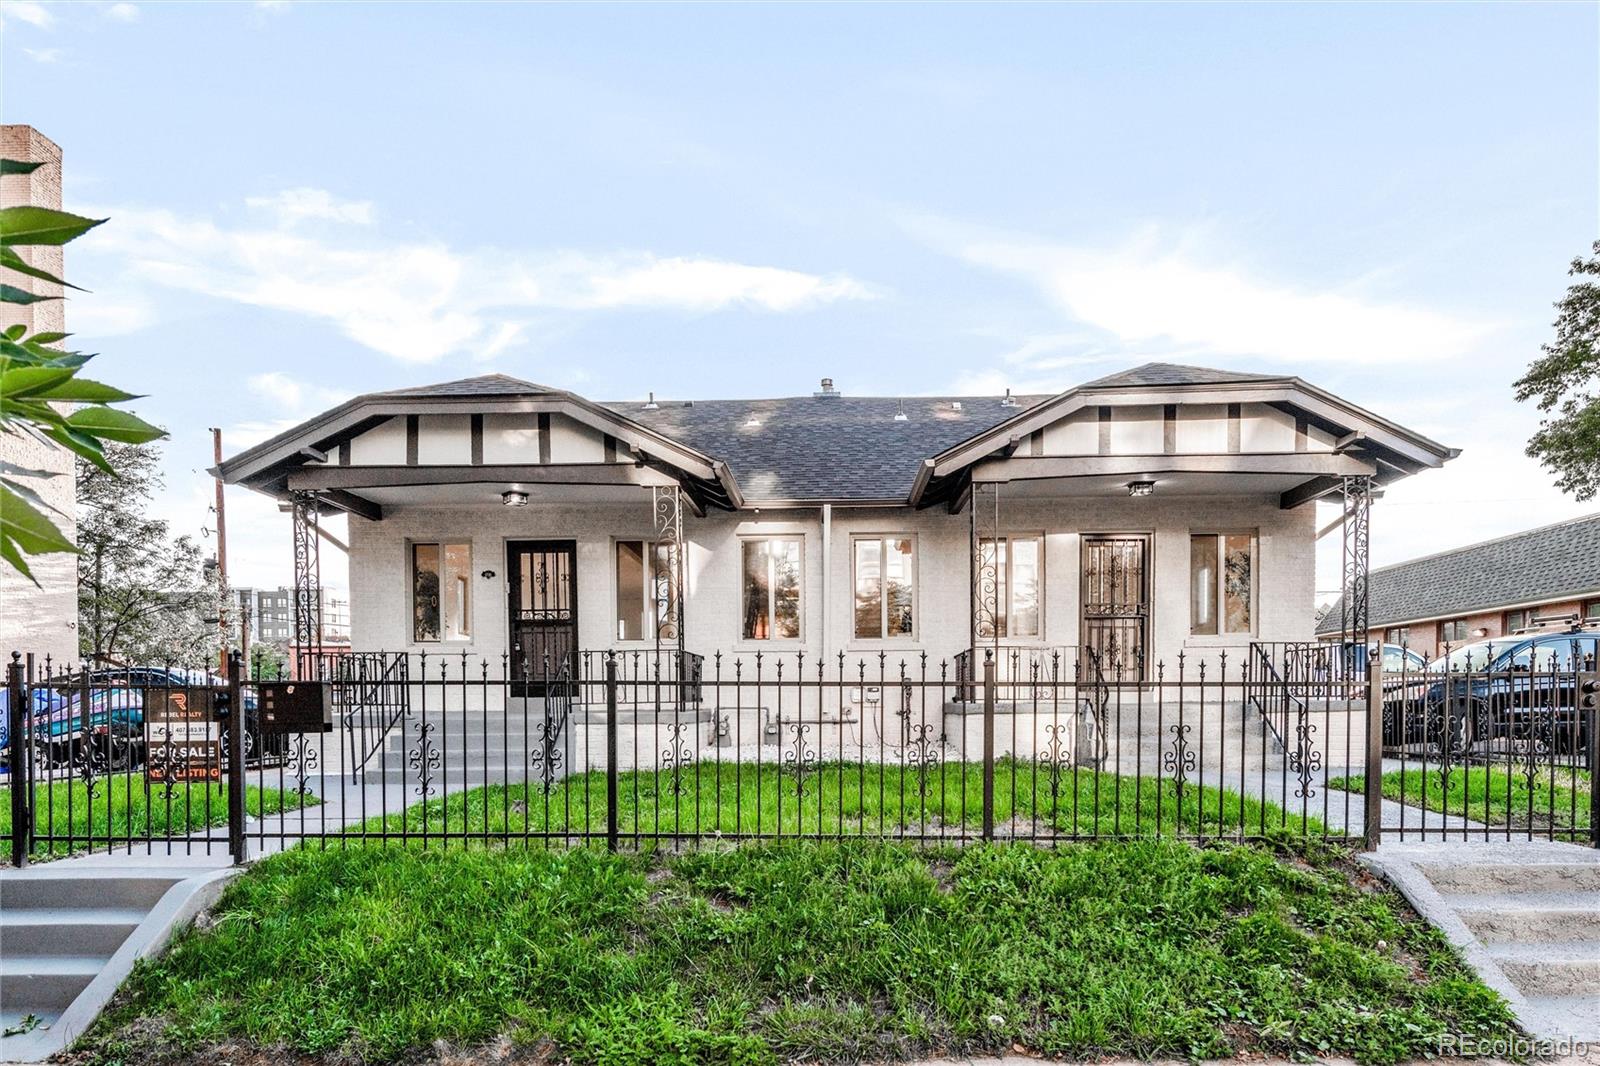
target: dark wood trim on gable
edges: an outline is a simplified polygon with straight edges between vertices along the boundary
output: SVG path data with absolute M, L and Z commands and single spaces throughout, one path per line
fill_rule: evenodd
M 477 466 L 483 464 L 484 424 L 482 413 L 470 415 L 470 464 Z
M 1304 452 L 1309 450 L 1309 430 L 1308 421 L 1302 414 L 1296 417 L 1295 431 L 1296 435 L 1296 452 Z
M 419 457 L 419 415 L 406 415 L 406 463 L 409 467 L 418 465 Z
M 1177 450 L 1177 404 L 1164 404 L 1163 409 L 1163 450 L 1165 454 L 1175 454 Z
M 617 439 L 613 436 L 609 434 L 603 434 L 604 461 L 608 463 L 615 463 L 617 460 Z
M 1044 434 L 1042 429 L 1033 431 L 1030 435 L 1029 440 L 1030 444 L 1029 449 L 1029 453 L 1034 456 L 1042 456 L 1044 453 Z
M 1227 431 L 1227 449 L 1230 454 L 1237 454 L 1241 452 L 1242 430 L 1242 405 L 1238 403 L 1229 403 L 1227 407 L 1228 426 Z
M 339 446 L 339 457 L 338 461 L 340 466 L 347 466 L 351 465 L 352 455 L 352 444 L 351 440 L 344 440 Z
M 1102 404 L 1098 409 L 1098 455 L 1111 455 L 1111 429 L 1112 407 Z
M 542 412 L 537 414 L 538 440 L 538 460 L 540 464 L 547 464 L 551 462 L 551 415 L 547 412 Z

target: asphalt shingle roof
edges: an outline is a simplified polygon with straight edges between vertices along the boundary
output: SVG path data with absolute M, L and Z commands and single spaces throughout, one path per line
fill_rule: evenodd
M 1600 513 L 1436 554 L 1371 571 L 1369 621 L 1373 627 L 1423 619 L 1461 615 L 1503 606 L 1580 596 L 1600 589 Z M 1317 630 L 1321 633 L 1338 632 L 1342 601 L 1334 604 Z
M 1088 382 L 1083 388 L 1198 385 L 1288 380 L 1286 376 L 1238 372 L 1170 363 L 1150 363 Z
M 1013 416 L 1045 396 L 1014 397 L 1014 405 L 1005 406 L 1003 397 L 905 397 L 806 396 L 774 399 L 691 401 L 658 400 L 658 409 L 648 410 L 640 401 L 604 403 L 606 407 L 729 464 L 748 503 L 789 500 L 904 500 L 912 489 L 921 462 Z
M 553 394 L 558 390 L 502 374 L 490 374 L 437 384 L 397 389 L 375 394 L 372 397 L 431 397 L 541 395 Z

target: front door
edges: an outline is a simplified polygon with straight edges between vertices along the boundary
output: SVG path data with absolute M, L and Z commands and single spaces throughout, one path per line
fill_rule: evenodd
M 1116 682 L 1142 682 L 1149 618 L 1149 538 L 1137 536 L 1086 535 L 1083 539 L 1083 565 L 1081 591 L 1083 614 L 1083 644 L 1099 659 L 1104 679 Z
M 515 541 L 508 544 L 510 654 L 513 695 L 543 698 L 566 666 L 575 675 L 578 668 L 576 573 L 576 542 L 568 541 Z

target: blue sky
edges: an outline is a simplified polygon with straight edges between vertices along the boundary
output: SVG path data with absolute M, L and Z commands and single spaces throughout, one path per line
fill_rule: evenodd
M 657 394 L 734 397 L 807 393 L 824 374 L 856 394 L 1055 390 L 1150 359 L 1291 372 L 1466 451 L 1454 464 L 1394 487 L 1375 512 L 1375 561 L 1379 564 L 1599 509 L 1561 496 L 1521 448 L 1538 419 L 1511 399 L 1511 384 L 1547 338 L 1569 260 L 1600 234 L 1600 8 L 1594 5 L 623 6 L 6 3 L 1 41 L 3 121 L 32 123 L 65 148 L 67 207 L 113 218 L 69 250 L 69 277 L 94 290 L 69 304 L 68 321 L 112 382 L 142 381 L 141 412 L 171 429 L 163 509 L 186 531 L 207 525 L 209 425 L 224 426 L 229 451 L 358 392 L 499 371 L 609 399 Z M 288 525 L 268 502 L 230 492 L 230 561 L 235 583 L 276 584 L 290 577 Z M 1337 538 L 1324 541 L 1318 587 L 1337 588 Z

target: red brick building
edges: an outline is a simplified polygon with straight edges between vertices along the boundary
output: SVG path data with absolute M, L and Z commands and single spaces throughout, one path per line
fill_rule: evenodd
M 1415 559 L 1370 572 L 1369 640 L 1403 644 L 1431 658 L 1450 645 L 1529 632 L 1561 630 L 1576 624 L 1600 627 L 1600 513 Z M 1338 639 L 1342 604 L 1336 602 L 1317 627 L 1321 639 Z

